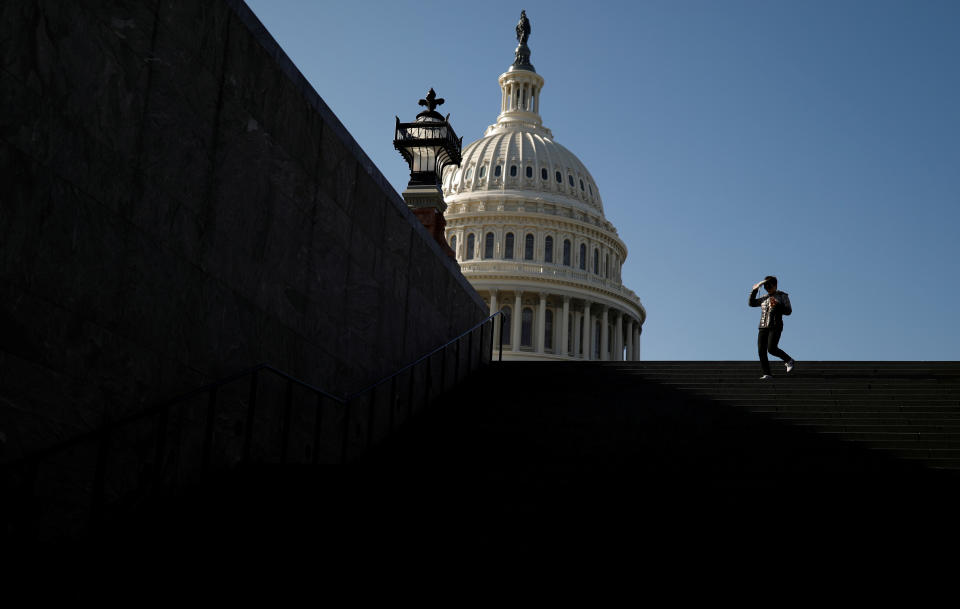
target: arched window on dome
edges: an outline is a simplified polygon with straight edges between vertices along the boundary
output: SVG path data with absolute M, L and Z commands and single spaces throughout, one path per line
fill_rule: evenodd
M 528 178 L 532 178 L 533 176 L 533 170 L 532 166 L 527 166 L 526 169 L 526 177 Z
M 495 177 L 500 177 L 502 172 L 502 170 L 501 165 L 497 164 L 495 168 L 494 173 Z
M 546 168 L 542 168 L 541 171 L 541 176 L 542 180 L 546 181 L 548 178 L 548 171 Z
M 582 178 L 579 182 L 581 191 L 585 191 L 585 186 L 583 181 Z
M 485 166 L 481 166 L 478 173 L 478 177 L 482 179 L 483 178 L 485 177 L 486 173 L 486 166 L 484 165 Z
M 503 343 L 507 345 L 511 344 L 511 332 L 512 310 L 509 305 L 505 305 L 501 309 L 503 312 L 501 332 Z
M 527 234 L 525 238 L 524 251 L 524 260 L 534 260 L 534 234 Z
M 605 278 L 609 279 L 610 275 L 610 267 L 609 254 L 604 254 L 604 256 Z
M 512 177 L 516 177 L 517 175 L 517 166 L 515 165 L 511 165 L 510 170 L 510 176 Z
M 592 185 L 588 184 L 588 187 L 590 196 L 594 196 L 593 195 Z
M 557 183 L 562 183 L 562 175 L 560 171 L 556 171 L 556 173 L 555 175 Z
M 599 250 L 595 248 L 594 252 L 593 263 L 594 261 L 593 270 L 594 274 L 599 275 Z
M 544 262 L 549 263 L 553 263 L 553 237 L 548 235 L 545 239 Z
M 521 337 L 520 346 L 525 347 L 532 347 L 533 314 L 533 310 L 528 307 L 523 309 L 521 323 Z
M 465 259 L 469 260 L 474 258 L 475 248 L 475 235 L 472 233 L 468 235 L 467 242 L 467 250 L 466 254 Z
M 571 243 L 569 239 L 565 239 L 563 245 L 563 266 L 571 266 Z
M 574 179 L 572 175 L 573 174 L 568 174 L 568 180 L 569 186 L 573 187 L 574 185 Z
M 494 252 L 494 232 L 489 232 L 485 234 L 484 255 L 484 259 L 492 259 Z
M 507 259 L 514 259 L 514 233 L 507 233 L 505 237 L 504 258 Z
M 471 167 L 467 169 L 465 176 L 465 180 L 469 181 L 472 178 L 473 174 L 473 168 Z
M 544 345 L 545 349 L 553 350 L 553 312 L 550 308 L 545 311 L 545 314 Z
M 456 251 L 457 239 L 456 235 L 452 235 L 450 239 L 450 246 L 456 256 L 457 252 Z
M 579 268 L 582 270 L 586 270 L 586 247 L 585 243 L 580 245 L 579 260 Z

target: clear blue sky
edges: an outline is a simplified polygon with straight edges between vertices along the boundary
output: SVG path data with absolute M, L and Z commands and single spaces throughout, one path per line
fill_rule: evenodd
M 754 359 L 758 310 L 745 306 L 751 284 L 774 273 L 795 305 L 780 345 L 798 360 L 960 359 L 960 237 L 960 2 L 953 0 L 668 0 L 624 2 L 415 2 L 248 0 L 251 8 L 398 191 L 409 175 L 392 145 L 394 115 L 410 120 L 419 110 L 415 102 L 432 86 L 447 102 L 442 108 L 466 143 L 478 139 L 500 110 L 497 77 L 512 63 L 515 24 L 523 7 L 532 23 L 532 63 L 546 80 L 540 112 L 559 142 L 579 156 L 597 181 L 608 217 L 630 250 L 622 278 L 642 299 L 649 315 L 643 334 L 643 359 Z

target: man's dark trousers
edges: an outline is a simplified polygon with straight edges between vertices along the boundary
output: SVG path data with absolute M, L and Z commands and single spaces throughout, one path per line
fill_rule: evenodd
M 789 355 L 780 349 L 778 345 L 783 329 L 783 325 L 772 325 L 768 328 L 760 328 L 758 335 L 758 352 L 763 374 L 767 375 L 771 374 L 769 361 L 767 354 L 774 355 L 785 361 L 792 361 Z

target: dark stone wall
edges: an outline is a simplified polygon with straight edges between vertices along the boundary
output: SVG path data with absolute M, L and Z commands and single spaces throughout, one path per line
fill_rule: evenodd
M 242 1 L 93 0 L 82 2 L 4 0 L 0 5 L 0 448 L 4 460 L 97 426 L 105 415 L 116 418 L 152 402 L 263 361 L 339 395 L 353 391 L 429 351 L 485 317 L 484 303 L 421 226 L 371 162 Z

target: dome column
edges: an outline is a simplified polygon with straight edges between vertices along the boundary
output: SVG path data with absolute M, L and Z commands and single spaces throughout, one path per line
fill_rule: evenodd
M 633 358 L 633 319 L 628 317 L 626 324 L 626 347 L 627 351 L 626 354 L 626 361 L 631 361 Z
M 555 353 L 562 354 L 565 356 L 569 354 L 567 345 L 569 340 L 568 335 L 568 329 L 570 309 L 570 296 L 563 296 L 563 305 L 560 323 L 560 334 L 559 349 L 555 349 Z
M 615 354 L 614 361 L 624 361 L 623 348 L 623 313 L 617 310 L 616 328 L 614 346 L 614 350 Z
M 514 352 L 519 352 L 522 320 L 522 292 L 518 291 L 515 294 L 515 304 L 513 314 L 513 319 L 511 322 L 511 350 Z
M 490 313 L 491 315 L 495 313 L 499 310 L 498 295 L 498 289 L 490 289 Z M 495 347 L 499 345 L 500 324 L 502 326 L 502 317 L 499 319 L 495 319 L 493 324 L 492 343 Z
M 638 323 L 634 330 L 634 346 L 633 361 L 640 361 L 640 337 L 641 331 L 639 323 Z
M 545 324 L 546 302 L 547 293 L 543 292 L 539 292 L 539 304 L 537 320 L 537 343 L 536 347 L 537 353 L 542 354 L 545 352 Z
M 573 340 L 573 350 L 570 357 L 577 358 L 581 356 L 582 316 L 582 314 L 578 312 L 574 312 L 573 317 L 573 329 L 574 333 Z
M 591 339 L 593 332 L 593 324 L 590 318 L 590 301 L 588 300 L 583 303 L 583 324 L 582 322 L 583 332 L 583 359 L 589 361 L 593 359 L 593 342 Z
M 602 312 L 601 321 L 600 356 L 600 360 L 605 361 L 609 359 L 609 328 L 608 315 L 609 307 L 604 306 Z

